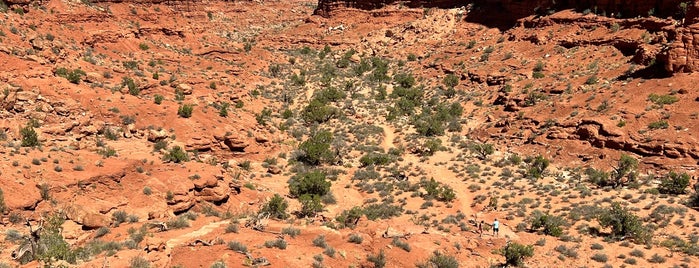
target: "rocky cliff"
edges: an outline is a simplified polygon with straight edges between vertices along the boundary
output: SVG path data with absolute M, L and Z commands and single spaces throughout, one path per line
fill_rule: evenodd
M 664 17 L 676 15 L 680 12 L 679 3 L 688 1 L 676 0 L 649 0 L 643 1 L 621 0 L 500 0 L 479 0 L 471 1 L 449 0 L 439 0 L 435 1 L 415 0 L 402 1 L 396 0 L 378 0 L 370 1 L 348 0 L 320 0 L 315 14 L 326 15 L 331 11 L 340 8 L 375 9 L 390 4 L 403 4 L 410 7 L 456 7 L 465 6 L 472 3 L 477 7 L 484 7 L 488 12 L 500 14 L 506 12 L 514 17 L 519 18 L 538 13 L 541 14 L 551 10 L 574 8 L 582 11 L 587 10 L 594 13 L 628 17 L 652 15 Z
M 329 17 L 332 11 L 347 8 L 370 10 L 379 8 L 392 4 L 399 4 L 415 8 L 419 7 L 430 8 L 453 8 L 472 4 L 466 20 L 493 27 L 499 28 L 504 31 L 513 27 L 518 20 L 533 15 L 543 15 L 566 9 L 575 9 L 584 13 L 593 13 L 607 17 L 620 18 L 618 24 L 625 24 L 623 19 L 641 16 L 645 17 L 652 15 L 659 18 L 674 17 L 677 21 L 665 21 L 657 25 L 666 25 L 660 29 L 647 29 L 648 31 L 661 33 L 668 38 L 665 43 L 655 45 L 663 47 L 661 52 L 658 48 L 653 55 L 646 55 L 646 59 L 655 58 L 669 73 L 692 72 L 699 70 L 699 1 L 665 0 L 648 0 L 642 1 L 620 0 L 479 0 L 472 1 L 444 0 L 431 1 L 413 0 L 404 1 L 388 0 L 361 1 L 357 0 L 320 0 L 314 14 Z M 505 12 L 509 16 L 501 16 Z M 639 45 L 644 40 L 638 40 Z

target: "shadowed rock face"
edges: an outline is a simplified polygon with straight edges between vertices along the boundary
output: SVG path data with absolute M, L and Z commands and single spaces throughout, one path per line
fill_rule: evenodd
M 485 12 L 501 14 L 506 11 L 511 19 L 516 19 L 539 13 L 542 14 L 549 10 L 557 10 L 573 8 L 581 10 L 587 9 L 598 14 L 620 14 L 625 17 L 644 16 L 650 13 L 661 17 L 675 15 L 681 2 L 688 2 L 680 0 L 647 0 L 643 1 L 629 0 L 517 0 L 477 0 L 473 1 L 453 0 L 438 0 L 434 1 L 418 0 L 403 1 L 391 0 L 375 0 L 371 1 L 351 0 L 319 0 L 316 14 L 325 16 L 331 11 L 338 8 L 354 8 L 368 10 L 380 8 L 386 5 L 400 3 L 410 7 L 441 8 L 461 7 L 472 3 L 477 7 L 483 7 Z

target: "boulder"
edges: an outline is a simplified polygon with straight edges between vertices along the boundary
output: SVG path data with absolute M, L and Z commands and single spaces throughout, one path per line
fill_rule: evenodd
M 186 84 L 178 84 L 177 87 L 177 89 L 181 91 L 184 95 L 191 95 L 193 92 L 193 90 L 191 86 Z

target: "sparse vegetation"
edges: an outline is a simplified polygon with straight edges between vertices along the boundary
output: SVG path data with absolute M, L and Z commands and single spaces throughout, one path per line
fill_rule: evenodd
M 680 194 L 684 194 L 686 189 L 690 182 L 690 177 L 687 173 L 683 173 L 679 174 L 672 171 L 661 179 L 661 183 L 658 188 L 660 193 L 677 195 Z
M 284 219 L 288 217 L 286 210 L 288 206 L 288 202 L 282 197 L 279 194 L 275 194 L 263 207 L 259 213 L 265 213 L 269 214 L 271 218 Z
M 602 211 L 597 217 L 597 219 L 601 226 L 611 228 L 611 235 L 615 238 L 627 237 L 638 243 L 649 243 L 652 237 L 653 231 L 645 226 L 643 226 L 643 222 L 639 217 L 635 215 L 626 208 L 622 207 L 620 204 L 615 202 L 608 208 Z
M 168 162 L 180 163 L 189 161 L 189 157 L 188 153 L 179 146 L 173 146 L 163 157 L 163 161 Z
M 524 265 L 524 260 L 533 256 L 534 256 L 534 247 L 531 245 L 524 245 L 514 242 L 510 242 L 505 246 L 501 249 L 499 253 L 505 257 L 505 264 L 514 266 L 519 267 Z

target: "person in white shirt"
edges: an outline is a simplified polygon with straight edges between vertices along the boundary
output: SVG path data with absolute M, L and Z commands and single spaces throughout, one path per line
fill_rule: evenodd
M 498 220 L 496 218 L 493 223 L 493 232 L 494 236 L 498 236 L 499 228 L 499 224 L 500 224 Z

